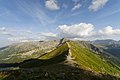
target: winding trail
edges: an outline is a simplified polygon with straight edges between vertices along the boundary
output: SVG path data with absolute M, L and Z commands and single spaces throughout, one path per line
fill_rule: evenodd
M 66 42 L 68 46 L 69 50 L 68 53 L 70 54 L 67 56 L 67 60 L 71 63 L 70 64 L 76 63 L 77 62 L 73 60 L 76 59 L 72 57 L 71 47 L 69 43 L 70 42 Z

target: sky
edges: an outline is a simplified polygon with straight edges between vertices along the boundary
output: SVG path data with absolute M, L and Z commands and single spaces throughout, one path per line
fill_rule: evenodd
M 70 39 L 77 40 L 87 40 L 106 39 L 111 39 L 120 40 L 120 13 L 120 0 L 0 0 L 0 47 L 2 47 L 13 43 L 24 42 L 34 41 L 47 40 L 60 39 L 58 38 L 66 37 Z

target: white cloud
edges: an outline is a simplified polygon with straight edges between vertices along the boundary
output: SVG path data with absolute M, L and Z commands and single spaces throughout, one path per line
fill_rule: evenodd
M 15 43 L 18 42 L 24 42 L 37 41 L 42 40 L 37 36 L 36 38 L 34 35 L 30 35 L 34 37 L 25 36 L 21 36 L 15 35 L 17 36 L 8 37 L 8 40 Z
M 116 39 L 119 35 L 120 37 L 120 29 L 114 29 L 110 26 L 104 27 L 104 28 L 100 30 L 96 30 L 94 25 L 85 23 L 78 23 L 80 24 L 69 25 L 71 26 L 67 25 L 64 25 L 58 26 L 59 34 L 58 32 L 58 37 L 68 37 L 66 38 L 77 40 L 77 39 L 82 40 L 86 40 L 101 39 Z
M 4 27 L 0 27 L 0 32 L 5 31 L 7 29 Z
M 97 18 L 102 19 L 104 18 L 107 17 L 114 15 L 115 15 L 115 14 L 120 12 L 120 9 L 115 9 L 113 10 L 108 11 L 103 13 L 105 14 L 102 14 Z
M 120 35 L 120 29 L 114 29 L 110 26 L 105 27 L 103 30 L 99 30 L 99 33 L 107 36 L 115 36 Z
M 95 30 L 95 26 L 93 24 L 87 23 L 78 23 L 80 24 L 66 25 L 62 25 L 58 26 L 57 31 L 57 33 L 49 32 L 35 32 L 28 30 L 9 30 L 4 27 L 1 27 L 0 30 L 0 35 L 2 31 L 3 38 L 4 37 L 8 39 L 6 40 L 8 40 L 15 43 L 16 42 L 28 42 L 33 41 L 48 40 L 53 40 L 58 39 L 62 37 L 66 37 L 70 39 L 79 40 L 86 40 L 101 39 L 114 39 L 118 38 L 119 35 L 120 37 L 120 29 L 114 29 L 110 26 L 104 27 L 103 29 L 99 30 Z M 10 34 L 15 34 L 12 36 L 6 36 L 6 37 L 3 35 L 7 35 Z M 10 33 L 7 33 L 8 32 Z
M 56 0 L 46 0 L 45 3 L 46 8 L 50 9 L 51 10 L 57 10 L 61 8 L 59 7 Z
M 109 0 L 92 0 L 92 3 L 89 7 L 90 10 L 96 11 L 104 6 L 108 1 Z
M 22 30 L 21 32 L 24 34 L 32 34 L 34 33 L 30 30 Z
M 57 39 L 58 35 L 57 37 L 57 34 L 50 32 L 40 32 L 39 34 L 38 32 L 39 38 L 39 39 L 46 40 L 50 40 Z
M 34 21 L 38 23 L 39 21 L 39 25 L 43 25 L 41 26 L 45 27 L 55 22 L 56 22 L 54 18 L 52 16 L 52 19 L 50 15 L 49 17 L 42 8 L 40 4 L 39 5 L 39 1 L 37 2 L 36 0 L 36 4 L 28 4 L 30 3 L 26 4 L 28 2 L 26 0 L 20 1 L 22 0 L 15 0 L 16 4 L 17 4 L 18 8 L 19 9 L 29 16 L 33 18 L 33 22 Z
M 7 33 L 9 32 L 6 32 L 6 28 L 5 27 L 1 27 L 0 30 L 0 34 L 3 35 Z
M 0 30 L 0 35 L 13 36 L 8 30 L 7 31 L 5 27 L 1 27 Z
M 60 35 L 62 37 L 75 38 L 81 38 L 88 37 L 92 35 L 93 35 L 94 30 L 93 32 L 94 28 L 95 27 L 91 24 L 83 23 L 79 23 L 81 24 L 76 24 L 68 26 L 69 25 L 62 25 L 57 28 L 60 30 L 59 36 Z
M 7 39 L 14 42 L 23 42 L 27 41 L 25 42 L 28 42 L 28 40 L 26 41 L 26 38 L 27 37 L 11 37 Z M 24 40 L 25 40 L 25 41 L 24 41 Z
M 72 9 L 73 10 L 79 9 L 81 6 L 81 4 L 79 3 L 75 5 L 74 6 Z
M 0 35 L 3 35 L 1 36 L 0 37 L 3 37 L 10 41 L 11 42 L 15 42 L 13 43 L 20 42 L 28 42 L 33 41 L 46 40 L 52 40 L 57 38 L 57 34 L 55 34 L 51 32 L 41 32 L 37 33 L 39 32 L 34 32 L 30 30 L 11 30 L 7 29 L 4 27 L 0 27 Z M 15 35 L 10 35 L 13 34 Z
M 57 37 L 57 35 L 51 32 L 43 32 L 39 34 L 41 34 L 41 35 L 49 37 Z

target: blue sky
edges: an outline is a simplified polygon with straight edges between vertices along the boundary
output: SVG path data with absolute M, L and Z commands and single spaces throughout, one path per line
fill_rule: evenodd
M 69 38 L 76 39 L 83 39 L 87 40 L 96 39 L 103 39 L 110 38 L 114 39 L 119 40 L 118 36 L 120 36 L 120 0 L 0 0 L 0 45 L 3 46 L 13 43 L 18 42 L 23 42 L 37 40 L 45 40 L 54 39 L 65 36 Z

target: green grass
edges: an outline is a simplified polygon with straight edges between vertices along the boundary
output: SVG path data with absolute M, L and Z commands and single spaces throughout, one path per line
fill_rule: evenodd
M 99 55 L 92 51 L 87 47 L 79 44 L 78 43 L 73 41 L 69 41 L 69 42 L 63 44 L 52 51 L 40 57 L 38 60 L 33 60 L 35 61 L 28 62 L 21 66 L 28 67 L 29 65 L 29 68 L 32 64 L 32 67 L 37 66 L 45 65 L 49 64 L 49 65 L 56 62 L 57 63 L 60 59 L 62 63 L 63 62 L 64 62 L 66 56 L 63 53 L 69 49 L 70 49 L 70 50 L 72 54 L 72 56 L 76 62 L 78 64 L 79 68 L 92 71 L 98 73 L 111 74 L 111 75 L 120 77 L 120 67 L 119 67 L 113 63 L 108 61 L 107 60 L 103 58 Z M 70 46 L 67 45 L 69 44 Z M 63 57 L 65 58 L 63 59 Z M 81 43 L 82 45 L 82 42 Z
M 78 64 L 79 68 L 92 71 L 97 73 L 101 73 L 108 74 L 115 76 L 120 77 L 120 67 L 111 62 L 110 62 L 103 58 L 99 55 L 92 51 L 88 48 L 82 45 L 78 44 L 78 43 L 73 41 L 69 41 L 69 42 L 63 44 L 52 51 L 42 56 L 38 59 L 22 64 L 21 67 L 36 67 L 44 65 L 50 65 L 54 63 L 55 65 L 57 62 L 61 62 L 59 61 L 64 62 L 66 59 L 66 54 L 65 54 L 68 49 L 70 49 L 71 53 L 72 53 L 72 57 L 73 57 L 75 62 Z M 69 45 L 71 46 L 68 46 Z M 69 53 L 68 54 L 69 56 Z
M 79 64 L 79 67 L 87 70 L 91 70 L 96 72 L 100 72 L 110 74 L 115 76 L 119 76 L 120 78 L 120 68 L 117 66 L 111 63 L 104 59 L 101 59 L 101 57 L 95 53 L 84 47 L 82 47 L 82 46 L 77 44 L 76 42 L 70 41 L 69 43 L 71 47 L 70 48 L 70 49 L 72 53 L 72 57 L 75 57 L 75 61 Z
M 64 43 L 64 44 L 60 46 L 54 50 L 44 55 L 37 59 L 35 59 L 31 61 L 26 62 L 19 66 L 22 68 L 24 68 L 27 67 L 25 68 L 32 67 L 40 67 L 41 66 L 55 64 L 60 63 L 66 60 L 66 56 L 68 53 L 68 49 L 69 49 L 66 43 Z
M 31 73 L 27 75 L 27 72 L 20 72 L 20 75 L 18 80 L 21 79 L 27 79 L 32 78 L 29 80 L 37 80 L 35 76 L 38 76 L 40 80 L 41 79 L 46 78 L 42 75 L 43 76 L 39 76 L 42 74 L 43 71 L 44 75 L 46 71 L 47 72 L 53 77 L 48 77 L 51 78 L 46 80 L 53 80 L 57 78 L 56 76 L 62 72 L 67 73 L 65 76 L 69 78 L 70 78 L 72 75 L 74 79 L 70 79 L 72 80 L 76 80 L 75 79 L 75 76 L 77 80 L 78 80 L 81 76 L 82 80 L 114 80 L 113 77 L 113 76 L 120 77 L 120 68 L 118 66 L 111 62 L 107 61 L 107 59 L 103 58 L 99 55 L 92 51 L 87 47 L 83 45 L 82 46 L 82 42 L 78 44 L 79 43 L 72 41 L 68 41 L 70 42 L 64 43 L 50 52 L 47 53 L 40 57 L 30 61 L 24 63 L 20 65 L 20 70 L 25 69 L 29 72 L 29 70 L 32 71 Z M 72 56 L 71 56 L 76 63 L 77 65 L 72 64 L 74 65 L 70 66 L 72 65 L 66 63 L 67 61 L 67 55 L 70 55 L 71 52 Z M 12 75 L 7 78 L 3 80 L 9 80 L 9 78 L 12 79 L 18 76 Z M 35 72 L 35 68 L 40 69 L 41 71 Z M 102 73 L 102 77 L 101 77 L 97 74 Z M 73 76 L 72 73 L 76 74 Z M 68 78 L 64 79 L 65 80 Z M 76 73 L 77 72 L 79 73 Z M 109 74 L 111 75 L 108 75 Z
M 64 44 L 60 46 L 54 50 L 48 53 L 43 56 L 42 55 L 39 59 L 45 60 L 48 59 L 52 58 L 61 54 L 65 51 L 68 50 L 68 46 L 65 42 Z

